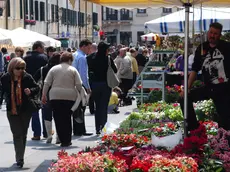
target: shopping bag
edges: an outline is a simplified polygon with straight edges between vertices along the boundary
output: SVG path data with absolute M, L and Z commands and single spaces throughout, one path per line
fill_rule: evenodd
M 119 126 L 115 124 L 108 122 L 107 122 L 102 130 L 102 131 L 101 135 L 110 134 L 112 134 L 118 127 L 119 129 Z

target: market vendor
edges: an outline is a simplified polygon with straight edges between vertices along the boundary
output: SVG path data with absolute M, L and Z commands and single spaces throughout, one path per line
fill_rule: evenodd
M 189 77 L 188 84 L 189 93 L 188 98 L 188 116 L 187 120 L 188 124 L 188 130 L 194 130 L 199 126 L 193 106 L 193 102 L 199 101 L 212 98 L 215 105 L 218 115 L 218 125 L 226 130 L 230 130 L 230 114 L 229 116 L 230 108 L 230 88 L 229 84 L 230 70 L 229 66 L 230 62 L 230 53 L 229 49 L 230 47 L 230 43 L 220 39 L 223 26 L 219 23 L 211 23 L 208 33 L 208 41 L 205 42 L 197 48 L 194 59 L 194 62 L 192 66 L 192 71 Z M 204 81 L 204 86 L 196 89 L 192 89 L 192 85 L 196 79 L 198 71 L 202 70 L 202 73 Z M 184 104 L 183 98 L 180 100 L 182 110 L 183 110 Z M 182 92 L 181 97 L 185 94 Z

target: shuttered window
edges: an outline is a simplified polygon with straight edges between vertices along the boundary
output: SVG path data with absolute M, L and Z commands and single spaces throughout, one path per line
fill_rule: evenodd
M 39 18 L 39 8 L 38 1 L 35 1 L 35 20 L 37 20 L 38 22 Z
M 45 21 L 45 3 L 44 2 L 40 2 L 40 21 Z

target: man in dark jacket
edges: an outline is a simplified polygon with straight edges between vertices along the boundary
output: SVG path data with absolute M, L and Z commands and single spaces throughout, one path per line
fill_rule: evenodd
M 37 70 L 44 66 L 48 63 L 48 59 L 46 55 L 44 53 L 44 43 L 40 41 L 36 41 L 33 45 L 31 54 L 27 55 L 24 59 L 26 63 L 26 72 L 34 76 Z M 32 140 L 40 140 L 41 132 L 41 125 L 39 117 L 39 112 L 36 112 L 32 113 L 32 129 L 34 133 L 34 135 L 32 138 Z M 42 119 L 43 129 L 43 135 L 46 139 L 47 135 L 47 134 L 44 123 L 44 119 Z

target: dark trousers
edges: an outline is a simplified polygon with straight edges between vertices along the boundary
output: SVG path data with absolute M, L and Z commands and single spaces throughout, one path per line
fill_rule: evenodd
M 72 130 L 71 117 L 72 113 L 71 109 L 74 103 L 74 101 L 64 100 L 51 100 L 51 105 L 53 112 L 53 116 L 55 123 L 57 133 L 59 137 L 61 143 L 65 144 L 69 144 L 71 141 L 72 134 Z
M 213 99 L 214 104 L 215 104 L 218 115 L 218 123 L 219 127 L 221 127 L 227 130 L 230 130 L 230 114 L 229 116 L 230 108 L 230 93 L 228 84 L 218 84 L 220 85 L 211 86 L 207 87 L 207 86 L 191 90 L 191 91 L 188 96 L 188 116 L 187 120 L 188 124 L 188 130 L 190 131 L 196 129 L 199 125 L 199 124 L 197 120 L 193 105 L 193 102 L 201 101 L 202 100 Z M 180 101 L 182 112 L 184 108 L 184 99 L 181 99 Z
M 108 106 L 111 94 L 111 89 L 106 82 L 94 82 L 92 85 L 93 98 L 94 98 L 96 106 L 95 119 L 96 131 L 100 131 L 103 128 L 107 121 L 107 118 Z
M 121 89 L 122 90 L 124 99 L 127 97 L 128 91 L 132 88 L 133 80 L 131 79 L 125 79 L 121 78 L 121 82 L 119 86 Z
M 77 109 L 73 114 L 73 131 L 74 135 L 81 135 L 85 133 L 86 133 L 85 120 L 85 113 L 86 107 L 82 106 L 82 103 L 80 103 Z M 79 119 L 83 122 L 80 123 L 75 120 L 76 118 L 81 118 Z
M 135 72 L 133 72 L 133 81 L 132 85 L 134 85 L 136 81 L 137 77 L 137 73 Z
M 16 155 L 16 162 L 18 162 L 20 160 L 24 159 L 25 149 L 26 145 L 27 133 L 31 117 L 31 114 L 29 113 L 20 113 L 17 115 L 12 115 L 11 112 L 7 112 L 7 117 L 9 121 L 10 125 L 11 131 L 13 135 L 14 146 Z
M 88 103 L 89 105 L 89 109 L 91 114 L 94 114 L 95 112 L 95 104 L 92 94 L 91 95 L 89 99 L 89 103 Z
M 52 112 L 53 114 L 50 102 L 46 102 L 48 103 L 42 106 L 42 116 L 44 120 L 49 121 L 51 122 L 52 120 L 52 115 L 53 117 Z
M 93 114 L 95 113 L 95 101 L 94 101 L 92 93 L 91 94 L 89 100 L 89 104 L 88 102 L 90 113 Z M 90 86 L 92 89 L 92 83 L 90 80 Z

